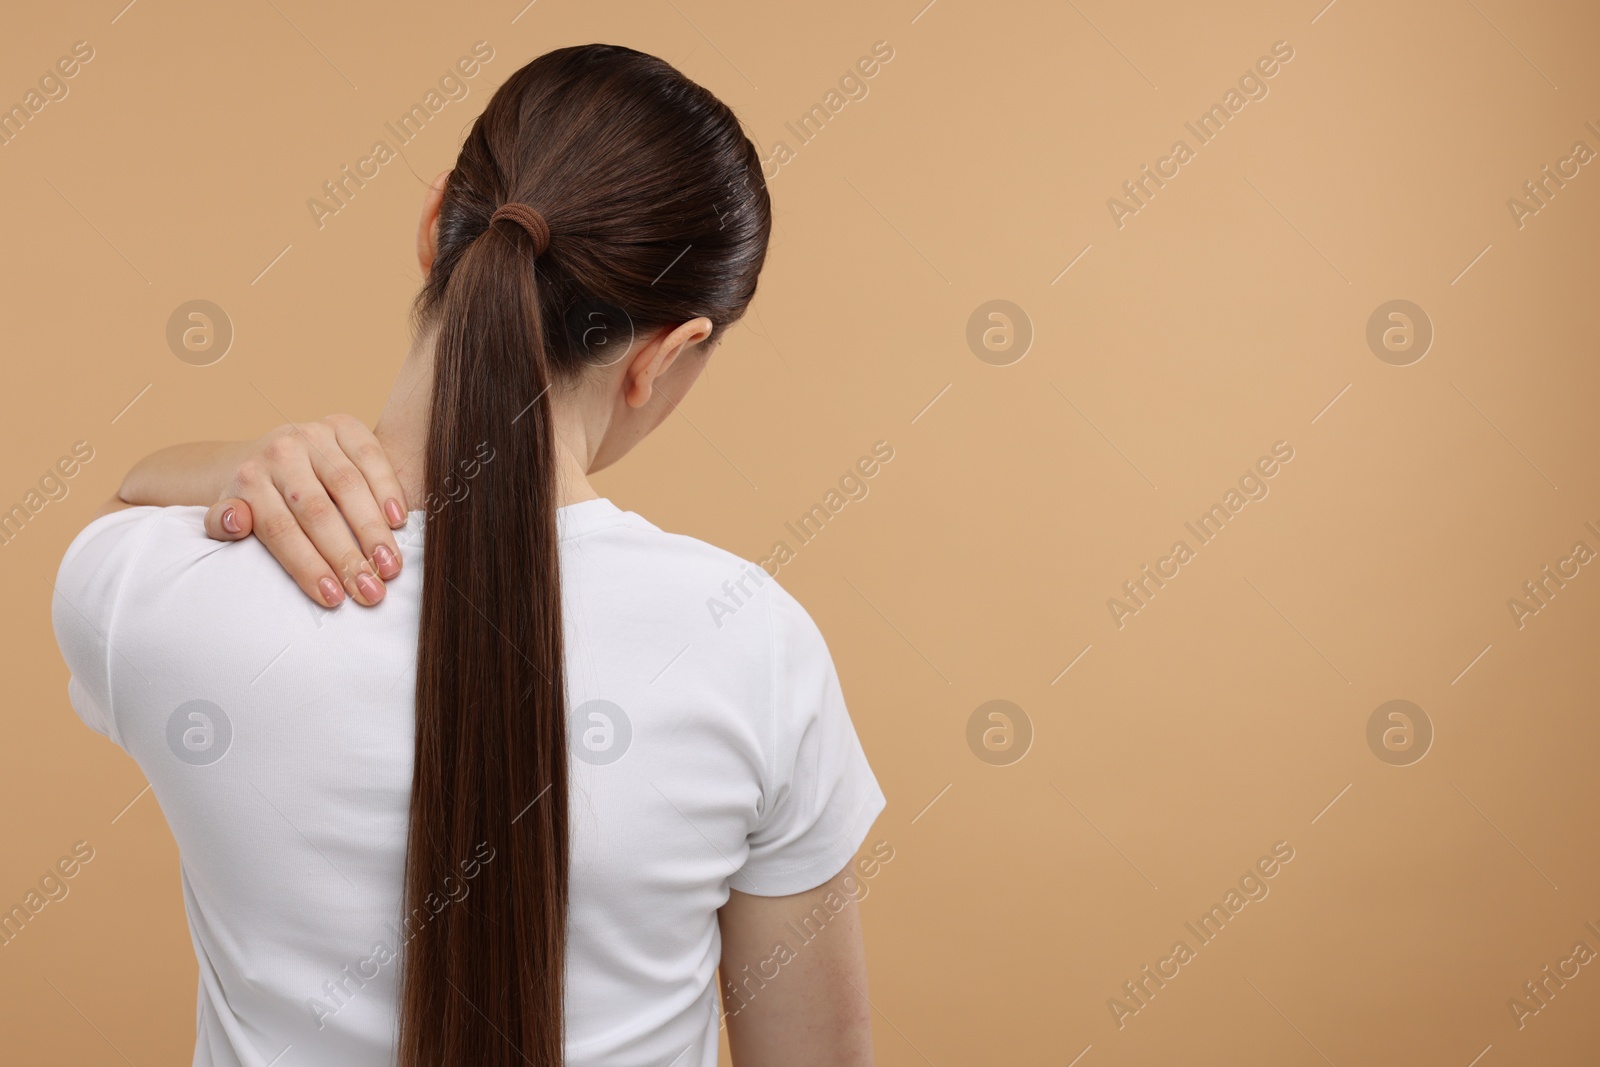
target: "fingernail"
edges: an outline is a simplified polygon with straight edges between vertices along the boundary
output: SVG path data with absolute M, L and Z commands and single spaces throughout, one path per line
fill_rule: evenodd
M 382 599 L 384 595 L 384 589 L 376 579 L 365 573 L 360 573 L 356 579 L 356 585 L 363 597 L 370 603 L 374 604 Z
M 221 517 L 221 523 L 223 528 L 228 532 L 234 534 L 239 534 L 241 530 L 237 517 L 235 508 L 230 507 L 224 511 Z
M 330 577 L 323 577 L 319 583 L 319 588 L 328 607 L 336 607 L 344 598 L 344 593 L 338 584 Z
M 399 570 L 399 563 L 393 552 L 386 545 L 379 545 L 374 548 L 373 556 L 380 577 L 386 580 L 394 578 Z
M 385 513 L 391 525 L 397 527 L 404 525 L 406 518 L 403 508 L 397 500 L 391 499 L 384 506 Z

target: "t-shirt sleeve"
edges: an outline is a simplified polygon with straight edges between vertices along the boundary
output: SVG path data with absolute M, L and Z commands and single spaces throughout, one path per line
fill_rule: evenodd
M 774 746 L 761 814 L 747 841 L 748 856 L 733 886 L 761 897 L 789 895 L 817 887 L 839 873 L 856 853 L 886 802 L 851 721 L 831 655 L 820 631 L 803 607 L 779 587 L 768 600 L 773 648 Z
M 119 662 L 113 634 L 116 610 L 130 567 L 152 530 L 159 508 L 141 507 L 116 511 L 92 521 L 68 547 L 53 585 L 52 618 L 58 644 L 69 671 L 68 700 L 87 726 L 122 746 L 113 713 L 111 674 L 135 669 L 125 662 Z

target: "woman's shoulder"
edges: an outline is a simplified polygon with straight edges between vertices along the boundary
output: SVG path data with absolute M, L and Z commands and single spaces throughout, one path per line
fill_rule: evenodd
M 154 540 L 158 547 L 172 548 L 185 544 L 198 545 L 207 541 L 203 524 L 206 507 L 172 507 L 136 506 L 111 511 L 92 520 L 72 539 L 63 556 L 60 571 L 63 578 L 87 572 L 102 580 L 111 572 L 131 566 Z
M 605 533 L 606 559 L 599 559 L 600 539 L 580 548 L 579 558 L 594 559 L 597 571 L 608 569 L 612 578 L 624 578 L 634 590 L 634 604 L 656 610 L 680 609 L 691 613 L 696 629 L 704 625 L 725 639 L 737 632 L 746 632 L 766 646 L 773 639 L 820 637 L 808 612 L 781 582 L 767 563 L 757 561 L 693 535 L 668 531 L 632 511 L 621 513 L 621 521 Z
M 114 511 L 95 518 L 77 534 L 64 553 L 54 582 L 57 620 L 64 616 L 106 633 L 113 618 L 158 602 L 169 603 L 185 590 L 192 593 L 203 569 L 204 583 L 259 583 L 265 573 L 269 584 L 294 586 L 261 543 L 251 537 L 235 543 L 209 539 L 203 526 L 207 508 L 200 506 L 139 506 Z M 232 565 L 219 567 L 210 557 L 223 552 Z

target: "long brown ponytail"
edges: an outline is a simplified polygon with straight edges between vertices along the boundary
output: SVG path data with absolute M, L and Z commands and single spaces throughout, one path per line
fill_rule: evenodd
M 435 261 L 415 307 L 417 327 L 438 331 L 426 482 L 441 503 L 428 514 L 416 688 L 416 745 L 405 878 L 406 946 L 402 957 L 399 1067 L 558 1067 L 563 1061 L 563 990 L 568 880 L 566 708 L 551 397 L 592 365 L 616 362 L 637 339 L 702 315 L 714 322 L 713 344 L 753 298 L 770 231 L 770 206 L 757 153 L 728 107 L 662 60 L 621 46 L 589 45 L 549 52 L 523 67 L 498 89 L 467 135 L 441 204 Z M 498 206 L 515 202 L 537 209 L 551 230 L 548 249 L 535 259 L 533 238 L 512 219 L 490 220 Z M 464 895 L 455 896 L 469 862 L 477 873 Z

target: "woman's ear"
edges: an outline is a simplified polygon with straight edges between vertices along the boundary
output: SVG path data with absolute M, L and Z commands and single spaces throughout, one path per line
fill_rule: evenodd
M 624 401 L 634 408 L 641 408 L 649 401 L 655 384 L 674 364 L 687 348 L 702 342 L 712 333 L 713 324 L 709 318 L 702 316 L 688 321 L 669 331 L 665 331 L 638 351 L 624 372 Z
M 425 278 L 430 271 L 437 251 L 437 231 L 440 209 L 451 170 L 445 170 L 436 176 L 425 195 L 419 220 L 417 236 L 417 250 L 421 269 Z

